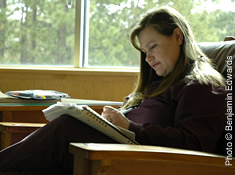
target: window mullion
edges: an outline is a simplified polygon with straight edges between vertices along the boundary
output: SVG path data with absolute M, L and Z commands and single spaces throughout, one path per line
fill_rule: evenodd
M 85 4 L 84 4 L 86 0 L 76 0 L 75 7 L 75 26 L 74 49 L 74 67 L 77 68 L 82 67 L 83 65 L 84 45 L 84 26 L 85 22 L 84 19 L 85 13 Z

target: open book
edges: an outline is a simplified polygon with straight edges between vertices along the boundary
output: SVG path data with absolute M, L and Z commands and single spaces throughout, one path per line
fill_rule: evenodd
M 114 125 L 92 109 L 89 106 L 85 105 L 78 105 L 74 103 L 67 103 L 57 102 L 57 104 L 52 105 L 47 108 L 43 110 L 43 112 L 45 116 L 48 121 L 51 121 L 64 114 L 67 114 L 79 120 L 96 129 L 106 135 L 110 137 L 120 143 L 129 144 L 138 144 L 135 140 L 135 133 L 131 131 L 125 129 Z

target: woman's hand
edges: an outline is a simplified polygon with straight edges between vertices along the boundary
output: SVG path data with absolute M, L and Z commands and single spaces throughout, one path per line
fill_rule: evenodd
M 102 117 L 103 117 L 115 125 L 116 125 L 125 129 L 128 129 L 130 124 L 130 121 L 120 112 L 116 109 L 110 106 L 104 106 L 102 114 L 101 113 Z

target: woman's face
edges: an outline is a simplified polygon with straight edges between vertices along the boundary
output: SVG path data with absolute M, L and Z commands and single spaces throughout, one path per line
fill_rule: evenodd
M 179 58 L 180 52 L 180 47 L 182 43 L 183 39 L 183 35 L 181 30 L 178 28 L 176 28 L 171 36 L 166 36 L 159 33 L 153 27 L 149 26 L 143 30 L 139 33 L 138 38 L 140 43 L 140 47 L 141 49 L 146 55 L 145 61 L 153 68 L 158 76 L 165 76 L 171 72 L 173 70 L 176 63 Z

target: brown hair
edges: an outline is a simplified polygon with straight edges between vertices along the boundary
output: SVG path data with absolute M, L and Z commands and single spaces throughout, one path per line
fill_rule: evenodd
M 139 103 L 145 98 L 150 98 L 159 95 L 172 85 L 178 81 L 183 78 L 187 81 L 196 80 L 203 84 L 211 84 L 214 86 L 224 86 L 224 80 L 220 73 L 215 70 L 211 65 L 210 59 L 203 53 L 196 43 L 192 32 L 189 25 L 184 17 L 178 12 L 174 9 L 169 7 L 162 7 L 148 13 L 133 30 L 130 37 L 132 45 L 138 50 L 140 51 L 140 73 L 136 87 L 133 92 L 131 97 L 123 107 L 126 108 L 135 105 Z M 151 94 L 147 95 L 146 92 L 150 84 L 158 77 L 153 69 L 146 63 L 145 58 L 146 56 L 144 52 L 142 52 L 138 44 L 138 34 L 148 26 L 152 26 L 159 33 L 166 36 L 171 36 L 175 28 L 180 28 L 183 34 L 184 40 L 181 46 L 181 52 L 178 60 L 174 68 L 171 73 L 161 79 L 161 81 L 157 89 Z

